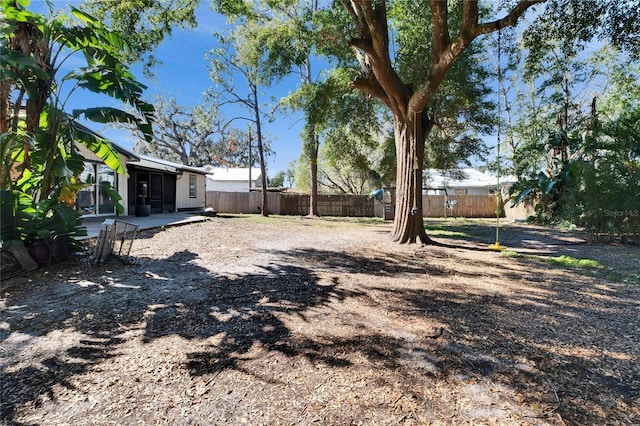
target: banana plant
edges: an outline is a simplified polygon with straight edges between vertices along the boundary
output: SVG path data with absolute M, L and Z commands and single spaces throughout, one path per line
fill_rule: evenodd
M 129 123 L 149 142 L 152 137 L 153 106 L 141 99 L 145 86 L 136 80 L 123 60 L 126 40 L 123 36 L 111 30 L 94 17 L 74 7 L 70 7 L 70 16 L 50 13 L 48 17 L 28 9 L 29 0 L 0 0 L 4 14 L 0 34 L 0 129 L 6 142 L 2 154 L 5 166 L 0 177 L 1 190 L 13 193 L 11 197 L 6 193 L 5 200 L 22 200 L 14 205 L 13 214 L 21 217 L 28 213 L 39 219 L 32 222 L 67 230 L 76 228 L 79 215 L 73 208 L 78 190 L 84 185 L 78 178 L 84 168 L 85 159 L 78 150 L 78 144 L 83 144 L 115 172 L 125 175 L 126 169 L 119 155 L 108 140 L 99 137 L 78 122 L 80 118 L 100 123 Z M 76 92 L 82 90 L 105 95 L 129 106 L 129 113 L 123 109 L 90 105 L 68 112 L 67 104 Z M 62 74 L 72 60 L 82 59 L 84 65 Z M 24 207 L 26 198 L 32 200 L 29 208 Z

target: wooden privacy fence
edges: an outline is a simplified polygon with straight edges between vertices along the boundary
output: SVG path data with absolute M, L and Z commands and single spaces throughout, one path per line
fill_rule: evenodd
M 449 207 L 446 206 L 446 195 L 423 195 L 423 217 L 449 217 L 454 216 L 458 217 L 477 218 L 495 217 L 496 213 L 496 195 L 455 195 L 449 196 Z
M 460 195 L 450 196 L 449 200 L 456 200 L 455 206 L 447 209 L 444 195 L 423 195 L 423 211 L 424 217 L 448 217 L 453 216 L 474 218 L 495 217 L 496 205 L 496 195 Z M 376 216 L 381 217 L 383 204 L 366 195 L 328 195 L 324 194 L 318 196 L 318 211 L 321 216 L 368 217 Z M 259 213 L 261 208 L 261 192 L 230 192 L 206 191 L 206 205 L 221 213 Z M 307 215 L 309 211 L 309 195 L 303 194 L 268 192 L 268 214 L 291 215 Z

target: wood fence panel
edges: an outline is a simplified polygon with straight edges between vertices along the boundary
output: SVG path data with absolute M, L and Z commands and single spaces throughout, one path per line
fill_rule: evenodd
M 459 217 L 476 218 L 496 217 L 496 195 L 456 195 L 454 196 L 450 196 L 450 200 L 457 200 L 457 204 L 451 208 L 452 214 Z
M 443 195 L 423 195 L 423 217 L 443 217 L 445 214 L 445 203 L 446 197 Z M 449 215 L 449 213 L 446 214 Z
M 474 218 L 494 217 L 496 208 L 496 199 L 495 195 L 455 195 L 449 196 L 450 202 L 455 200 L 455 205 L 448 209 L 445 207 L 446 195 L 423 195 L 423 211 L 424 217 L 437 217 L 452 216 Z
M 445 210 L 445 195 L 423 195 L 423 211 L 424 217 L 440 217 L 451 216 L 475 218 L 488 217 L 495 217 L 496 199 L 495 195 L 459 195 L 451 196 L 449 200 L 456 200 L 456 205 L 451 209 Z M 324 194 L 318 196 L 318 213 L 323 216 L 366 217 L 381 216 L 382 203 L 364 195 L 330 195 Z M 261 206 L 261 192 L 230 192 L 208 191 L 207 196 L 207 206 L 221 213 L 259 213 Z M 309 195 L 305 194 L 281 193 L 268 193 L 268 206 L 269 214 L 294 215 L 303 216 L 309 214 Z
M 370 217 L 374 215 L 374 200 L 366 195 L 326 195 L 318 195 L 318 213 L 322 216 L 362 217 Z
M 214 191 L 207 191 L 207 207 L 213 208 L 216 212 L 225 213 L 249 213 L 249 199 L 250 193 Z
M 285 215 L 307 215 L 309 211 L 310 196 L 305 194 L 279 194 L 280 198 L 280 214 Z

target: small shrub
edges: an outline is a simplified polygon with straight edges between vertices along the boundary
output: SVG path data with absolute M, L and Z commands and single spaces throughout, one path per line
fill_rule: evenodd
M 519 258 L 523 257 L 523 255 L 515 251 L 510 250 L 506 250 L 502 252 L 502 256 L 508 258 Z
M 544 259 L 546 263 L 555 266 L 567 267 L 578 268 L 597 268 L 602 266 L 598 261 L 590 259 L 580 259 L 569 256 L 563 255 L 561 256 L 548 258 Z

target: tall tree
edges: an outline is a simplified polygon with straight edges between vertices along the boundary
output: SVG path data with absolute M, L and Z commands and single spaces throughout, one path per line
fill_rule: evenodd
M 166 98 L 158 95 L 153 102 L 156 111 L 156 115 L 153 127 L 154 132 L 152 141 L 140 140 L 136 143 L 135 151 L 182 164 L 196 166 L 202 166 L 214 163 L 224 163 L 233 160 L 239 150 L 234 143 L 238 140 L 232 138 L 226 139 L 222 137 L 223 131 L 222 119 L 215 105 L 205 104 L 187 107 L 178 104 L 174 98 Z
M 277 172 L 274 176 L 274 177 L 269 180 L 269 186 L 273 188 L 280 188 L 284 186 L 285 178 L 286 177 L 285 172 L 281 170 Z
M 260 100 L 260 89 L 263 84 L 268 84 L 270 80 L 270 75 L 261 69 L 262 57 L 259 47 L 251 37 L 251 22 L 244 27 L 228 37 L 217 36 L 220 47 L 209 52 L 210 68 L 210 76 L 219 89 L 210 90 L 209 95 L 216 100 L 217 105 L 237 104 L 249 111 L 248 115 L 238 116 L 231 120 L 244 120 L 250 122 L 255 127 L 261 174 L 262 203 L 261 214 L 268 217 L 267 177 L 263 136 L 261 107 Z M 234 78 L 237 74 L 241 76 L 248 89 L 248 95 L 239 95 L 240 89 L 234 84 Z M 253 142 L 249 136 L 249 143 Z
M 346 32 L 349 36 L 348 43 L 360 61 L 362 72 L 351 84 L 355 87 L 382 101 L 390 110 L 393 116 L 397 164 L 397 180 L 396 215 L 392 237 L 397 242 L 430 242 L 423 225 L 421 192 L 425 141 L 435 124 L 433 115 L 427 106 L 456 62 L 478 37 L 515 25 L 520 17 L 531 7 L 546 0 L 525 0 L 505 3 L 506 10 L 498 10 L 502 17 L 488 18 L 481 13 L 478 1 L 444 1 L 438 0 L 405 2 L 413 8 L 403 16 L 407 19 L 428 13 L 430 20 L 430 40 L 423 41 L 431 47 L 427 58 L 410 51 L 405 51 L 402 44 L 395 49 L 420 63 L 426 59 L 427 67 L 410 81 L 404 80 L 392 55 L 392 37 L 397 34 L 389 31 L 394 23 L 389 19 L 388 4 L 394 2 L 358 0 L 341 0 L 341 4 L 351 19 L 352 26 Z M 608 36 L 612 41 L 629 45 L 639 51 L 637 26 L 638 8 L 632 6 L 636 2 L 549 0 L 546 8 L 542 10 L 530 32 L 530 39 L 537 41 L 543 49 L 548 46 L 545 37 L 551 31 L 563 31 L 563 38 L 575 40 L 569 45 L 579 47 L 596 35 Z
M 403 80 L 392 58 L 390 26 L 387 3 L 382 1 L 341 0 L 342 5 L 352 19 L 352 36 L 348 42 L 359 59 L 363 72 L 350 84 L 366 93 L 377 98 L 389 108 L 393 116 L 395 143 L 397 158 L 396 187 L 396 215 L 391 238 L 398 242 L 431 242 L 425 231 L 422 214 L 422 172 L 424 165 L 425 139 L 435 125 L 433 113 L 427 107 L 448 73 L 457 61 L 476 38 L 508 26 L 513 26 L 526 10 L 538 1 L 520 1 L 502 18 L 480 23 L 480 10 L 477 1 L 466 1 L 461 3 L 444 1 L 421 1 L 409 2 L 414 7 L 405 16 L 410 18 L 420 14 L 430 14 L 430 39 L 423 42 L 431 47 L 426 67 L 420 67 L 422 73 L 412 76 L 411 81 Z M 419 59 L 414 52 L 404 52 L 402 44 L 398 49 L 408 59 Z M 457 8 L 460 20 L 453 20 L 457 13 L 450 13 Z
M 217 167 L 251 167 L 260 166 L 259 160 L 260 158 L 258 147 L 254 142 L 253 137 L 253 133 L 248 129 L 243 129 L 235 127 L 229 127 L 224 129 L 220 136 L 220 140 L 212 147 L 213 149 L 208 153 L 211 165 Z M 263 138 L 263 149 L 265 158 L 273 154 L 270 146 L 270 140 Z
M 380 184 L 378 167 L 381 156 L 380 147 L 384 134 L 381 104 L 375 99 L 369 97 L 347 85 L 351 75 L 342 68 L 337 68 L 323 84 L 333 86 L 327 97 L 328 103 L 323 106 L 324 119 L 321 127 L 323 142 L 319 154 L 319 184 L 331 192 L 358 194 L 364 194 Z
M 264 59 L 261 70 L 276 78 L 296 73 L 300 80 L 297 90 L 284 100 L 283 104 L 303 113 L 305 122 L 301 135 L 304 161 L 309 167 L 310 216 L 318 215 L 317 199 L 318 191 L 318 156 L 324 122 L 331 94 L 335 92 L 331 83 L 327 81 L 329 73 L 315 72 L 316 60 L 323 56 L 326 60 L 325 43 L 332 36 L 324 29 L 328 20 L 336 16 L 321 9 L 319 0 L 302 0 L 298 1 L 282 0 L 229 2 L 218 0 L 214 2 L 220 11 L 236 20 L 237 24 L 246 26 L 246 22 L 254 22 L 252 39 L 259 42 L 264 53 Z
M 548 175 L 556 174 L 579 148 L 569 146 L 568 134 L 584 125 L 584 121 L 590 117 L 590 107 L 593 95 L 598 91 L 594 81 L 598 73 L 597 68 L 578 58 L 572 53 L 566 52 L 561 49 L 554 49 L 544 57 L 544 62 L 527 70 L 523 75 L 526 85 L 532 89 L 532 93 L 526 97 L 519 96 L 514 103 L 518 109 L 512 135 L 519 143 L 514 143 L 513 160 L 515 172 L 519 176 L 536 174 L 543 169 Z
M 339 129 L 326 139 L 320 150 L 319 165 L 319 184 L 326 188 L 329 192 L 347 194 L 365 194 L 380 186 L 380 177 L 376 169 L 377 164 L 380 157 L 378 147 L 375 140 L 355 140 L 353 135 L 344 129 Z
M 605 47 L 586 60 L 565 56 L 558 52 L 536 71 L 535 78 L 537 98 L 541 100 L 527 115 L 517 120 L 514 134 L 523 141 L 515 152 L 513 163 L 521 178 L 513 187 L 516 202 L 532 198 L 536 203 L 536 219 L 541 222 L 569 222 L 585 228 L 597 239 L 600 235 L 626 237 L 625 233 L 639 233 L 640 223 L 635 212 L 640 194 L 640 141 L 637 136 L 640 108 L 638 62 L 613 49 Z M 533 126 L 539 129 L 535 132 L 520 132 Z M 534 121 L 530 116 L 541 117 Z

